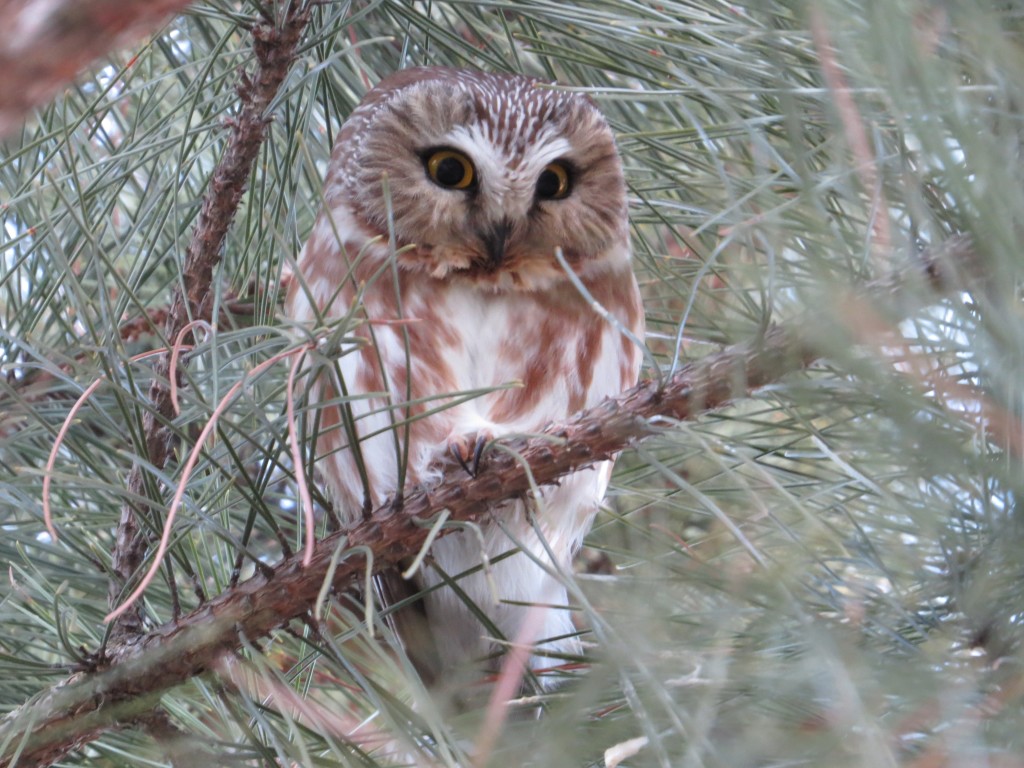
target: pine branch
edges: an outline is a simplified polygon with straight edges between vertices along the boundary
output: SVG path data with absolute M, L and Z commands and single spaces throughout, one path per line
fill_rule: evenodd
M 266 112 L 288 72 L 310 12 L 308 3 L 290 3 L 278 24 L 264 23 L 252 28 L 253 48 L 257 63 L 253 77 L 241 71 L 238 89 L 241 105 L 238 115 L 230 120 L 231 137 L 224 153 L 213 173 L 186 254 L 180 283 L 173 297 L 164 325 L 164 336 L 170 342 L 174 341 L 191 321 L 209 321 L 214 297 L 212 286 L 214 269 L 220 259 L 224 240 L 242 197 L 260 148 L 265 138 L 269 119 Z M 154 364 L 154 378 L 148 395 L 152 406 L 144 419 L 145 451 L 149 464 L 158 469 L 164 468 L 173 451 L 174 435 L 166 425 L 174 416 L 169 384 L 171 356 L 165 354 Z M 140 523 L 140 516 L 153 513 L 126 503 L 122 509 L 116 533 L 109 598 L 112 607 L 120 600 L 126 586 L 141 566 L 148 544 Z M 115 640 L 141 632 L 143 622 L 141 605 L 135 605 L 118 618 L 110 636 Z M 147 477 L 142 465 L 136 463 L 128 477 L 128 498 L 140 498 L 146 495 Z
M 17 128 L 33 108 L 50 98 L 63 85 L 91 61 L 109 51 L 151 32 L 189 4 L 190 0 L 8 0 L 0 0 L 0 18 L 4 19 L 6 31 L 0 38 L 0 137 Z
M 310 225 L 336 127 L 372 81 L 402 65 L 448 65 L 531 72 L 592 93 L 615 128 L 631 191 L 631 224 L 651 343 L 658 362 L 754 337 L 770 318 L 803 321 L 797 338 L 824 361 L 694 424 L 646 425 L 664 431 L 622 457 L 607 515 L 587 541 L 609 566 L 576 596 L 599 649 L 583 685 L 506 704 L 518 711 L 550 700 L 557 711 L 544 723 L 524 719 L 496 745 L 495 761 L 515 766 L 570 755 L 580 764 L 622 761 L 667 766 L 684 752 L 692 762 L 1012 762 L 1022 708 L 1019 564 L 1024 546 L 1014 515 L 1023 453 L 1018 164 L 1021 19 L 1004 3 L 320 3 L 302 39 L 298 62 L 272 102 L 273 132 L 261 149 L 214 274 L 263 284 Z M 308 596 L 299 569 L 284 570 L 293 538 L 307 531 L 275 501 L 289 496 L 281 366 L 257 380 L 243 370 L 282 351 L 280 336 L 263 332 L 267 310 L 258 299 L 255 323 L 216 316 L 222 332 L 183 358 L 190 387 L 171 426 L 180 443 L 136 499 L 149 566 L 184 442 L 197 450 L 196 474 L 183 482 L 186 519 L 146 597 L 145 633 L 104 641 L 109 559 L 133 461 L 146 462 L 144 419 L 153 357 L 143 366 L 123 364 L 133 352 L 161 346 L 184 254 L 240 101 L 230 88 L 256 67 L 250 34 L 262 12 L 279 19 L 290 2 L 197 3 L 148 42 L 110 36 L 85 17 L 99 7 L 114 26 L 164 0 L 0 0 L 10 40 L 1 41 L 0 118 L 38 98 L 56 66 L 56 102 L 13 130 L 0 173 L 0 505 L 9 575 L 2 605 L 0 764 L 464 761 L 467 724 L 409 701 L 400 660 L 357 619 L 335 636 L 340 613 L 328 604 L 324 627 L 307 605 L 294 605 L 255 581 L 251 593 L 233 566 L 247 557 L 291 598 Z M 899 278 L 871 296 L 851 288 L 903 256 L 891 244 L 943 240 L 943 232 L 974 231 L 990 282 L 940 300 Z M 109 382 L 70 421 L 52 472 L 39 474 L 80 387 L 103 367 Z M 120 65 L 75 81 L 77 48 L 130 44 Z M 48 481 L 63 528 L 59 545 L 38 534 L 40 482 Z M 234 401 L 212 441 L 196 441 L 214 403 Z M 22 8 L 69 37 L 25 36 Z M 238 629 L 257 630 L 306 608 L 297 620 L 239 642 Z M 823 747 L 856 731 L 867 735 L 845 752 Z M 215 283 L 213 312 L 225 306 L 229 286 Z
M 244 319 L 253 315 L 259 302 L 264 298 L 262 287 L 253 281 L 239 294 L 230 289 L 225 289 L 221 297 L 217 327 L 222 328 L 244 322 Z M 119 327 L 120 338 L 125 341 L 134 341 L 141 337 L 154 332 L 159 328 L 167 326 L 171 313 L 171 306 L 150 307 L 145 314 L 122 323 Z M 277 295 L 283 295 L 279 283 Z
M 373 569 L 382 570 L 416 553 L 426 541 L 432 517 L 447 509 L 452 520 L 473 521 L 485 517 L 494 503 L 528 494 L 534 484 L 552 484 L 564 475 L 609 458 L 676 421 L 689 420 L 729 404 L 790 373 L 804 369 L 823 354 L 815 334 L 816 324 L 804 319 L 772 327 L 755 340 L 730 347 L 681 368 L 661 385 L 647 381 L 534 437 L 503 440 L 486 452 L 476 479 L 457 468 L 436 486 L 414 488 L 405 495 L 401 510 L 385 503 L 349 532 L 335 534 L 317 543 L 311 566 L 303 568 L 301 554 L 287 558 L 268 572 L 261 572 L 182 617 L 142 636 L 130 636 L 108 648 L 102 671 L 79 674 L 8 716 L 0 725 L 0 744 L 10 745 L 0 756 L 6 760 L 17 745 L 23 746 L 18 766 L 46 765 L 111 728 L 144 714 L 158 702 L 160 693 L 197 675 L 217 671 L 222 657 L 311 611 L 329 573 L 335 590 L 353 584 L 366 573 L 366 550 L 373 553 Z M 888 299 L 910 282 L 925 283 L 941 291 L 961 290 L 971 277 L 981 273 L 974 252 L 966 238 L 956 238 L 904 275 L 875 285 L 861 296 Z M 335 563 L 339 550 L 347 556 Z
M 65 388 L 63 379 L 54 371 L 43 368 L 33 368 L 22 372 L 16 377 L 12 369 L 0 384 L 0 437 L 11 435 L 24 428 L 27 417 L 26 407 L 52 400 L 74 401 L 75 395 L 69 394 Z M 233 327 L 245 324 L 254 316 L 260 303 L 267 298 L 258 284 L 251 283 L 243 293 L 237 293 L 229 289 L 224 290 L 219 307 L 218 328 Z M 166 323 L 170 313 L 170 306 L 151 307 L 142 315 L 123 322 L 118 328 L 120 339 L 129 343 L 159 332 Z M 76 363 L 92 359 L 91 353 L 80 352 L 74 356 L 73 362 L 59 364 L 56 368 L 63 374 L 71 374 L 75 369 Z M 277 296 L 283 295 L 280 284 L 277 288 Z

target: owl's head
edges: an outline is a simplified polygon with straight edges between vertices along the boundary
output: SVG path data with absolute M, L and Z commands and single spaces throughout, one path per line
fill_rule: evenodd
M 627 258 L 628 244 L 625 185 L 612 133 L 600 112 L 586 96 L 552 89 L 541 81 L 522 76 L 443 68 L 416 68 L 395 73 L 373 88 L 343 127 L 336 150 L 344 172 L 335 200 L 348 206 L 358 222 L 371 231 L 386 236 L 390 214 L 397 247 L 412 246 L 398 258 L 403 267 L 422 270 L 439 280 L 466 277 L 496 288 L 535 288 L 566 277 L 554 254 L 560 248 L 569 264 L 581 275 L 601 269 L 605 260 Z

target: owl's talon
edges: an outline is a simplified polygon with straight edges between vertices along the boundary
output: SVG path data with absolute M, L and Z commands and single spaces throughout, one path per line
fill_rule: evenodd
M 644 338 L 642 298 L 631 269 L 625 184 L 612 133 L 592 102 L 578 94 L 538 86 L 542 82 L 516 75 L 429 67 L 405 70 L 379 82 L 345 124 L 328 167 L 324 210 L 317 217 L 286 294 L 285 313 L 300 329 L 353 314 L 353 334 L 316 334 L 316 355 L 338 366 L 307 365 L 308 421 L 319 471 L 339 509 L 339 528 L 357 527 L 360 505 L 369 524 L 382 526 L 424 510 L 411 495 L 409 509 L 403 510 L 402 488 L 456 479 L 437 497 L 458 506 L 472 499 L 498 496 L 505 486 L 498 464 L 513 462 L 493 438 L 537 431 L 634 384 L 642 358 L 637 341 Z M 405 587 L 426 592 L 418 602 L 382 584 L 377 597 L 395 610 L 385 616 L 425 683 L 467 679 L 465 660 L 486 656 L 490 642 L 480 619 L 506 637 L 524 636 L 522 624 L 534 622 L 550 653 L 579 653 L 569 612 L 548 611 L 539 619 L 521 603 L 567 603 L 565 588 L 540 565 L 524 557 L 507 560 L 493 574 L 484 566 L 509 547 L 506 534 L 532 541 L 534 528 L 564 532 L 552 538 L 550 554 L 556 563 L 569 563 L 574 543 L 586 533 L 609 478 L 610 460 L 599 470 L 572 469 L 560 491 L 546 489 L 542 501 L 525 490 L 494 507 L 503 520 L 480 519 L 475 527 L 434 544 L 438 574 L 420 569 Z M 449 147 L 427 139 L 441 123 L 471 138 Z M 375 430 L 402 415 L 402 457 L 391 450 L 392 438 Z M 383 219 L 393 220 L 395 238 L 414 245 L 396 251 L 377 239 Z M 435 592 L 442 566 L 453 574 L 481 566 L 482 572 Z M 476 689 L 458 687 L 467 694 L 457 709 L 476 707 Z M 375 179 L 385 172 L 404 181 L 385 190 Z M 570 289 L 580 274 L 595 297 Z M 500 101 L 500 115 L 478 106 Z M 375 278 L 395 266 L 395 280 Z M 552 140 L 567 157 L 551 157 Z M 529 663 L 548 667 L 538 652 Z M 565 426 L 551 437 L 572 437 Z M 550 443 L 550 457 L 566 449 Z M 571 459 L 593 459 L 573 449 Z M 432 147 L 417 164 L 418 149 Z M 500 132 L 500 147 L 489 141 Z
M 470 436 L 462 436 L 450 439 L 448 443 L 448 451 L 456 461 L 469 476 L 475 479 L 478 473 L 482 456 L 487 445 L 492 438 L 488 433 L 478 433 L 473 440 L 472 447 L 470 451 Z
M 451 455 L 467 474 L 474 478 L 475 476 L 465 458 L 463 457 L 461 449 L 457 442 L 453 440 L 448 444 L 448 450 Z
M 483 453 L 487 445 L 490 441 L 489 437 L 481 434 L 477 436 L 474 448 L 472 465 L 473 469 L 472 475 L 475 477 L 479 471 L 480 463 Z

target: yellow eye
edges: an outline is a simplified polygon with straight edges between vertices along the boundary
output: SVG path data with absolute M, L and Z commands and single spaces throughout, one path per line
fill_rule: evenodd
M 536 188 L 536 195 L 538 199 L 555 200 L 562 199 L 568 196 L 571 190 L 571 181 L 569 168 L 565 164 L 558 162 L 554 162 L 547 165 L 538 177 Z
M 433 152 L 426 157 L 426 169 L 430 179 L 440 186 L 448 189 L 463 190 L 471 187 L 475 179 L 475 171 L 472 163 L 467 156 L 454 150 L 442 149 Z

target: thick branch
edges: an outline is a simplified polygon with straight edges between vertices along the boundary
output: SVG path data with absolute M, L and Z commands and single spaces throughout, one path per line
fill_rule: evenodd
M 300 37 L 309 17 L 309 7 L 304 3 L 291 3 L 279 25 L 262 24 L 253 28 L 253 50 L 258 64 L 252 77 L 241 72 L 238 89 L 241 105 L 238 115 L 229 122 L 232 133 L 227 147 L 212 176 L 186 253 L 181 282 L 173 297 L 164 325 L 164 337 L 173 342 L 192 320 L 209 320 L 213 302 L 212 279 L 226 235 L 240 202 L 267 129 L 268 119 L 266 112 L 288 72 Z M 174 435 L 165 425 L 174 415 L 168 382 L 171 375 L 169 355 L 164 355 L 154 364 L 154 377 L 149 394 L 152 405 L 144 420 L 145 452 L 150 464 L 161 470 L 173 451 Z M 141 566 L 148 543 L 141 529 L 139 510 L 126 503 L 122 510 L 116 533 L 109 598 L 112 605 L 119 600 L 125 587 Z M 140 632 L 143 623 L 140 603 L 126 611 L 116 622 L 112 635 L 115 640 Z M 141 465 L 136 463 L 128 477 L 128 498 L 145 497 L 146 474 Z
M 660 387 L 648 381 L 531 439 L 506 439 L 486 454 L 475 480 L 458 469 L 437 486 L 410 490 L 399 512 L 386 503 L 350 532 L 331 536 L 317 544 L 311 566 L 303 568 L 299 554 L 208 601 L 196 610 L 145 635 L 129 636 L 109 648 L 104 671 L 78 675 L 7 717 L 0 725 L 0 744 L 18 745 L 25 738 L 20 766 L 45 765 L 119 723 L 136 718 L 154 706 L 162 692 L 214 667 L 220 657 L 308 612 L 314 604 L 337 550 L 349 550 L 333 571 L 332 584 L 338 590 L 360 579 L 366 568 L 365 550 L 372 551 L 375 569 L 382 570 L 419 551 L 429 531 L 422 523 L 447 508 L 453 520 L 479 520 L 495 502 L 529 493 L 532 482 L 547 484 L 570 472 L 611 457 L 670 422 L 691 419 L 743 397 L 793 371 L 803 369 L 821 354 L 811 335 L 816 325 L 801 318 L 797 323 L 771 327 L 757 340 L 733 346 L 683 367 Z M 890 300 L 913 282 L 925 283 L 940 291 L 960 290 L 982 271 L 966 239 L 956 239 L 937 251 L 922 255 L 922 262 L 903 275 L 874 285 L 871 294 Z
M 189 0 L 41 0 L 0 0 L 0 15 L 6 28 L 0 39 L 0 137 L 19 127 L 31 110 L 48 99 L 92 60 L 155 30 L 173 14 L 190 4 Z
M 300 554 L 282 561 L 269 576 L 259 574 L 213 599 L 191 613 L 143 636 L 131 637 L 108 650 L 109 669 L 99 673 L 84 674 L 19 711 L 0 728 L 0 744 L 8 734 L 31 725 L 32 731 L 18 766 L 45 765 L 72 747 L 99 735 L 128 712 L 140 714 L 128 703 L 142 699 L 151 707 L 153 695 L 212 668 L 220 656 L 239 647 L 243 637 L 251 641 L 306 613 L 315 602 L 336 549 L 364 547 L 372 551 L 375 569 L 393 565 L 420 549 L 429 531 L 420 523 L 446 508 L 454 520 L 479 520 L 493 502 L 530 492 L 529 464 L 535 482 L 549 484 L 567 473 L 613 456 L 631 443 L 652 433 L 651 420 L 682 420 L 723 405 L 812 361 L 817 355 L 794 330 L 774 326 L 757 343 L 737 345 L 680 369 L 662 389 L 648 381 L 531 439 L 501 441 L 506 450 L 491 449 L 483 459 L 479 475 L 473 480 L 459 469 L 434 488 L 417 488 L 408 493 L 400 512 L 387 503 L 351 531 L 326 538 L 317 545 L 311 565 L 303 569 Z M 332 581 L 340 588 L 359 578 L 366 569 L 366 557 L 357 550 L 338 563 Z

